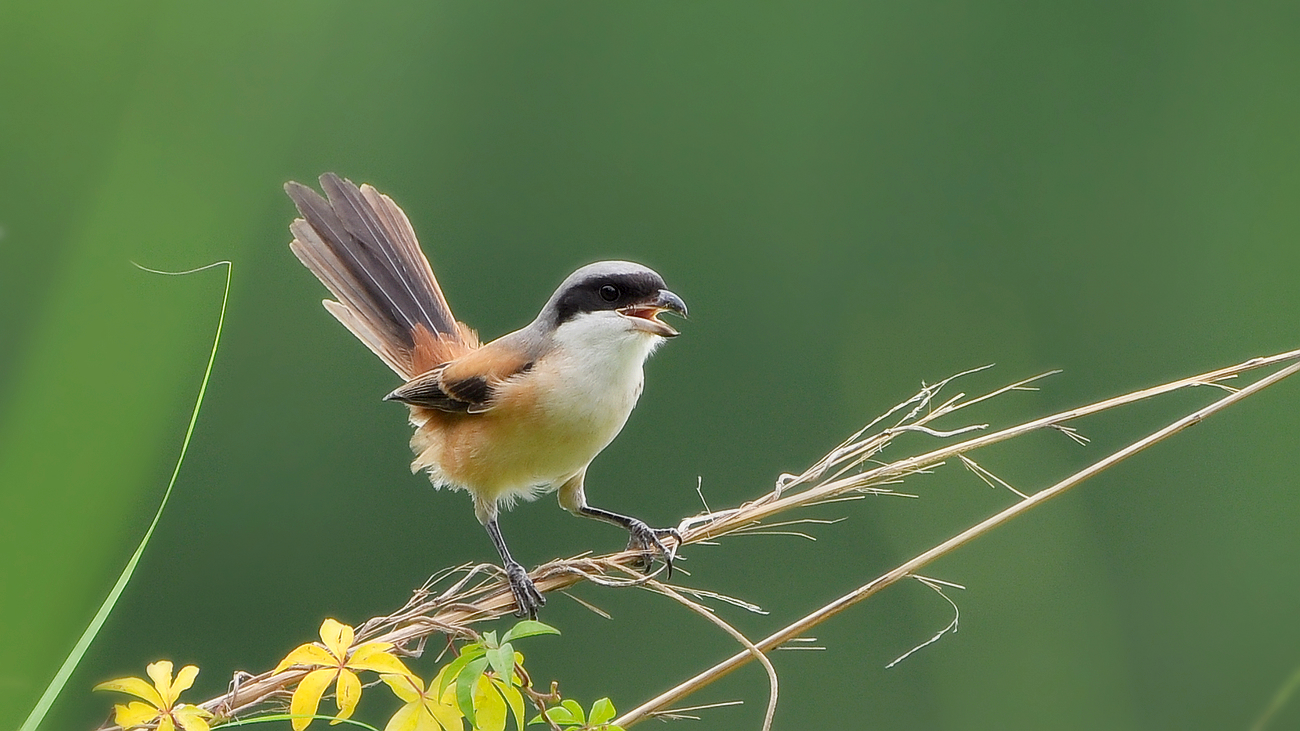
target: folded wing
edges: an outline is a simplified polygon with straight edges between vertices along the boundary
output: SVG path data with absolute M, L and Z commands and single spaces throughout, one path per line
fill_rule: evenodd
M 506 339 L 496 341 L 417 376 L 389 394 L 384 398 L 449 413 L 482 413 L 491 409 L 500 385 L 515 375 L 531 370 L 533 365 L 528 348 L 506 344 Z

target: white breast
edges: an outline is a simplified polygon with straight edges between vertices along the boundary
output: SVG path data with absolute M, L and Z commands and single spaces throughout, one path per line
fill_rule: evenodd
M 589 436 L 592 449 L 588 459 L 609 444 L 624 425 L 643 388 L 643 363 L 663 339 L 630 327 L 627 319 L 613 312 L 597 312 L 578 316 L 560 326 L 554 334 L 555 349 L 547 357 L 545 378 L 549 387 L 545 392 L 544 407 L 559 428 L 584 432 Z

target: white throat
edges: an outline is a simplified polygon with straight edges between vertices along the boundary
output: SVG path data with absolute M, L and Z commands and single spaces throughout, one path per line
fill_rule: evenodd
M 641 393 L 643 382 L 643 363 L 664 338 L 635 328 L 627 318 L 611 310 L 580 314 L 562 324 L 552 334 L 553 350 L 544 358 L 550 362 L 552 377 L 547 401 L 554 418 L 591 429 L 599 445 L 596 451 L 608 444 L 622 427 Z
M 632 369 L 639 371 L 645 360 L 663 342 L 663 338 L 635 327 L 629 318 L 612 311 L 598 311 L 578 315 L 560 325 L 551 336 L 556 347 L 563 350 L 568 356 L 589 361 L 591 369 L 608 372 Z

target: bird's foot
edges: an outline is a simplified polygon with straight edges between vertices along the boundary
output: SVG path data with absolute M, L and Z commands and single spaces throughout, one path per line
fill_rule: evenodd
M 676 528 L 651 528 L 645 523 L 639 520 L 633 520 L 628 527 L 630 535 L 627 550 L 639 551 L 640 555 L 633 567 L 643 573 L 648 573 L 656 554 L 662 557 L 666 568 L 666 578 L 671 578 L 676 547 L 681 545 L 682 537 Z M 672 537 L 676 542 L 671 550 L 663 543 L 662 539 Z
M 516 616 L 536 619 L 540 607 L 545 605 L 546 599 L 538 590 L 522 565 L 512 561 L 506 565 L 505 569 L 517 608 L 515 612 Z

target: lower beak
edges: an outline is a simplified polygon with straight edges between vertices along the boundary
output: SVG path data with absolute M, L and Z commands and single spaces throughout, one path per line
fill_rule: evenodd
M 670 311 L 685 317 L 687 313 L 686 305 L 680 297 L 670 291 L 663 289 L 658 292 L 654 300 L 644 305 L 624 309 L 619 311 L 630 319 L 636 329 L 666 338 L 677 336 L 680 332 L 656 318 L 661 312 Z

